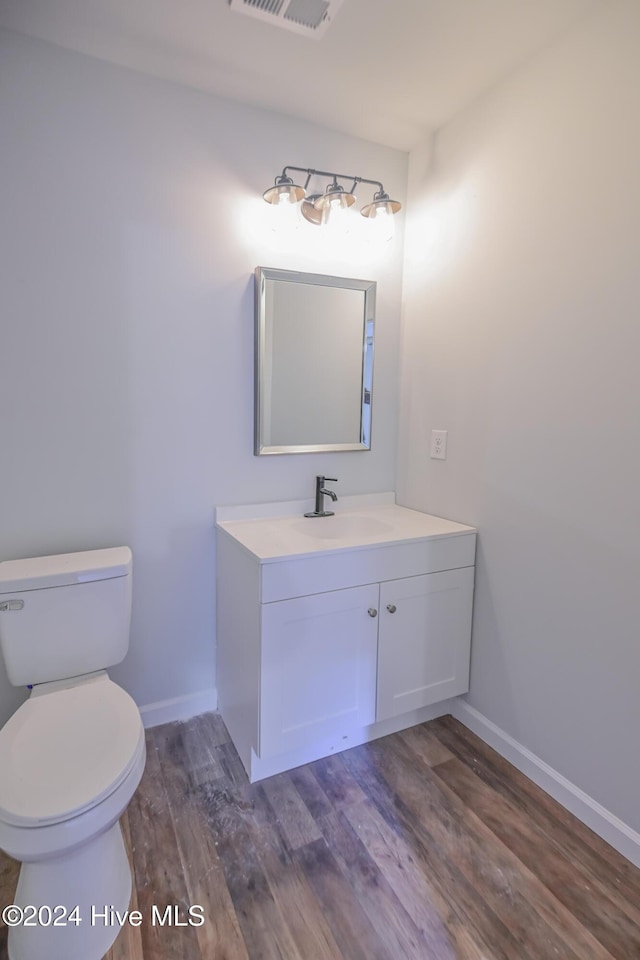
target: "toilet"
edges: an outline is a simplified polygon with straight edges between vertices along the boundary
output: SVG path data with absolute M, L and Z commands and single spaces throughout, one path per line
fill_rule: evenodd
M 100 960 L 120 931 L 111 908 L 123 915 L 129 906 L 132 879 L 119 822 L 140 781 L 146 760 L 144 731 L 139 711 L 133 699 L 110 679 L 105 669 L 122 661 L 128 649 L 131 608 L 132 556 L 128 546 L 0 563 L 0 647 L 11 684 L 32 687 L 30 696 L 0 731 L 0 849 L 22 863 L 14 903 L 30 917 L 35 906 L 34 926 L 20 924 L 9 929 L 8 952 L 10 960 Z

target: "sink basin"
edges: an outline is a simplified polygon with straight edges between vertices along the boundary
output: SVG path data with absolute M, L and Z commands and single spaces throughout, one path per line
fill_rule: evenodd
M 349 513 L 317 518 L 303 518 L 295 521 L 292 525 L 293 529 L 313 539 L 330 540 L 377 537 L 388 532 L 392 529 L 390 524 L 378 518 L 366 515 Z

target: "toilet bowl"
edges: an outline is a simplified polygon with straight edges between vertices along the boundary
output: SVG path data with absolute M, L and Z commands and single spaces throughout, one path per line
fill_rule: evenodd
M 111 946 L 121 928 L 112 921 L 111 907 L 122 914 L 129 906 L 132 880 L 119 822 L 142 777 L 146 757 L 144 731 L 139 711 L 131 697 L 111 680 L 104 669 L 94 669 L 80 675 L 59 677 L 74 663 L 112 665 L 111 646 L 121 654 L 123 621 L 129 619 L 131 556 L 127 548 L 58 557 L 0 563 L 0 641 L 11 681 L 34 672 L 39 680 L 26 701 L 0 731 L 0 848 L 22 863 L 14 902 L 32 922 L 9 929 L 8 952 L 11 960 L 99 960 Z M 59 623 L 47 622 L 46 637 L 57 633 L 62 638 L 59 658 L 48 648 L 40 658 L 38 636 L 45 613 L 54 611 Z M 124 610 L 112 610 L 83 641 L 79 634 L 95 613 L 105 613 L 104 600 L 110 608 L 115 597 Z M 13 655 L 12 642 L 18 634 L 23 640 L 19 654 Z M 10 621 L 27 610 L 27 621 Z M 51 561 L 43 577 L 42 559 Z

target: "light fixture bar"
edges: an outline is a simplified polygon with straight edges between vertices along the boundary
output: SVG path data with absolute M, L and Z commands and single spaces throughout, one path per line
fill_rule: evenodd
M 381 218 L 398 212 L 401 208 L 401 203 L 390 199 L 380 181 L 353 175 L 290 165 L 286 165 L 279 176 L 275 177 L 274 185 L 264 192 L 263 197 L 266 202 L 278 205 L 301 202 L 301 212 L 304 218 L 315 225 L 327 224 L 335 215 L 342 216 L 341 212 L 354 204 L 356 199 L 354 193 L 358 184 L 366 184 L 376 188 L 371 202 L 365 205 L 360 212 L 368 219 Z M 307 193 L 312 177 L 327 178 L 331 179 L 323 192 Z M 289 173 L 305 174 L 304 186 L 296 184 Z M 348 181 L 351 185 L 347 191 L 337 180 Z
M 380 191 L 385 192 L 381 182 L 361 177 L 313 169 L 288 165 L 283 168 L 282 174 L 283 178 L 287 176 L 287 171 L 294 171 L 307 174 L 309 180 L 314 176 L 342 179 L 351 181 L 355 187 L 358 183 L 364 183 L 379 187 Z

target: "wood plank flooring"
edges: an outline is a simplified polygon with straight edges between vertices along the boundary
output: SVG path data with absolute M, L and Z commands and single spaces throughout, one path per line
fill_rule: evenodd
M 640 872 L 460 724 L 448 716 L 250 786 L 220 718 L 211 714 L 148 731 L 148 761 L 143 780 L 122 822 L 136 879 L 132 905 L 145 917 L 140 927 L 126 925 L 105 960 L 438 960 L 640 960 Z M 176 903 L 183 923 L 190 905 L 202 905 L 205 921 L 201 926 L 160 926 L 151 922 L 153 904 L 161 911 Z M 17 865 L 0 854 L 0 903 L 11 903 L 17 877 Z M 6 929 L 0 926 L 0 960 L 6 956 Z

